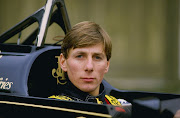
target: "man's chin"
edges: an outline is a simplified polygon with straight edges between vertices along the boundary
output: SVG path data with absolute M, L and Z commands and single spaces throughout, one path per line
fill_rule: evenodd
M 97 91 L 99 95 L 99 91 L 98 87 L 91 87 L 87 86 L 89 87 L 85 87 L 79 90 L 81 90 L 81 91 L 91 94 L 89 95 L 97 96 L 96 93 L 97 95 Z
M 94 91 L 94 89 L 90 88 L 84 88 L 80 90 L 87 93 L 90 93 Z

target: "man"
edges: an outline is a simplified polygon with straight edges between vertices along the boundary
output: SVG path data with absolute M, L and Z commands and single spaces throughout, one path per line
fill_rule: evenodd
M 114 97 L 106 94 L 106 90 L 102 82 L 105 73 L 107 73 L 109 69 L 111 54 L 112 47 L 111 40 L 108 34 L 97 24 L 93 22 L 88 21 L 84 21 L 75 25 L 66 35 L 63 41 L 63 43 L 61 48 L 60 61 L 60 65 L 62 69 L 65 73 L 66 78 L 68 78 L 68 82 L 67 82 L 65 87 L 61 92 L 59 95 L 53 95 L 48 98 L 53 98 L 63 100 L 78 101 L 91 102 L 101 104 L 110 104 L 114 105 L 123 106 L 123 104 L 128 105 L 126 104 L 132 105 L 126 101 L 122 99 L 117 99 Z M 180 110 L 178 110 L 174 117 L 175 118 L 180 118 Z
M 75 25 L 66 35 L 63 41 L 61 48 L 62 53 L 60 55 L 60 65 L 62 69 L 65 73 L 68 80 L 66 87 L 62 92 L 60 95 L 54 95 L 48 98 L 53 98 L 57 99 L 66 100 L 81 101 L 98 103 L 99 104 L 103 104 L 122 105 L 115 97 L 108 95 L 106 95 L 106 91 L 104 86 L 102 83 L 103 78 L 105 73 L 107 73 L 109 69 L 111 54 L 112 47 L 111 40 L 108 34 L 97 24 L 93 22 L 88 21 L 84 21 Z M 124 101 L 122 102 L 126 104 L 126 101 L 122 100 Z

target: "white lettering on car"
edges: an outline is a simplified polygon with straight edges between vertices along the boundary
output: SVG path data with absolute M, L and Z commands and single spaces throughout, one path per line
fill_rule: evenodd
M 2 76 L 0 79 L 0 89 L 9 90 L 12 86 L 13 82 L 9 82 L 7 77 L 4 82 Z

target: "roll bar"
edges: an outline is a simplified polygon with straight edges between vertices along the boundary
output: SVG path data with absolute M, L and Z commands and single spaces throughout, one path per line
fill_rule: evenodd
M 45 41 L 46 36 L 48 27 L 54 22 L 56 22 L 63 30 L 66 34 L 71 28 L 71 27 L 65 4 L 64 1 L 65 0 L 47 0 L 46 5 L 38 10 L 33 14 L 17 24 L 13 27 L 8 30 L 7 31 L 0 35 L 0 43 L 3 43 L 9 39 L 29 26 L 35 22 L 38 22 L 39 26 L 22 44 L 31 44 L 35 39 L 36 41 L 35 45 L 39 47 L 43 46 Z M 56 4 L 57 8 L 54 12 L 53 9 Z

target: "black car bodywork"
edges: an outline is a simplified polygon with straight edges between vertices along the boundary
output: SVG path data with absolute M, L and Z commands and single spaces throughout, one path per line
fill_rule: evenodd
M 65 35 L 71 28 L 70 22 L 69 20 L 64 1 L 62 0 L 48 0 L 45 6 L 40 9 L 33 14 L 10 29 L 4 33 L 0 35 L 0 117 L 11 117 L 12 115 L 19 116 L 23 116 L 22 113 L 25 113 L 30 116 L 44 115 L 49 114 L 52 116 L 58 115 L 62 117 L 116 117 L 117 112 L 116 106 L 106 105 L 100 105 L 88 103 L 78 102 L 64 101 L 48 99 L 47 97 L 51 95 L 56 94 L 66 82 L 66 80 L 63 76 L 63 73 L 58 63 L 60 51 L 61 47 L 59 43 L 61 40 L 56 43 L 50 45 L 44 43 L 46 38 L 48 27 L 55 23 L 62 29 Z M 131 113 L 125 114 L 122 113 L 121 117 L 130 117 L 134 118 L 139 117 L 153 118 L 166 117 L 172 117 L 179 108 L 180 110 L 180 95 L 159 93 L 153 93 L 133 91 L 125 91 L 119 90 L 113 87 L 103 79 L 103 82 L 108 90 L 109 94 L 110 94 L 118 98 L 123 98 L 132 103 L 132 109 Z M 19 43 L 19 39 L 21 38 L 21 32 L 35 22 L 38 23 L 38 26 L 23 42 Z M 17 44 L 4 43 L 12 37 L 18 34 Z

